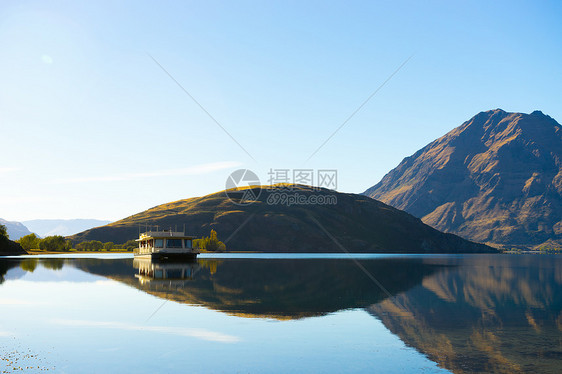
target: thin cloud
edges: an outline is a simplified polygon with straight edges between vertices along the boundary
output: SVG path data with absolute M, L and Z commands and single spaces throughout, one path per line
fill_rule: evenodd
M 220 162 L 198 165 L 186 168 L 172 169 L 168 169 L 151 172 L 133 173 L 127 173 L 116 175 L 96 176 L 58 179 L 51 182 L 57 184 L 76 183 L 101 182 L 129 181 L 132 180 L 156 177 L 178 176 L 187 175 L 198 175 L 210 173 L 215 171 L 237 167 L 242 164 L 238 162 L 229 161 L 225 162 Z
M 143 331 L 161 333 L 196 338 L 204 340 L 225 343 L 235 343 L 241 341 L 238 337 L 200 328 L 190 328 L 159 326 L 149 326 L 130 324 L 118 322 L 111 322 L 84 320 L 69 320 L 55 319 L 50 322 L 59 325 L 81 327 L 86 327 L 103 328 L 130 331 Z

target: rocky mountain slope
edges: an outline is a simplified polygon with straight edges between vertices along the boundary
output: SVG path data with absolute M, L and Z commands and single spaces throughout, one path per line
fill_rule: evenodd
M 474 241 L 507 247 L 523 247 L 527 248 L 554 247 L 562 248 L 562 128 L 555 120 L 539 111 L 530 114 L 510 113 L 499 109 L 480 113 L 474 117 L 404 160 L 378 183 L 363 194 L 412 214 L 438 230 L 453 233 Z
M 26 235 L 28 235 L 32 233 L 25 225 L 20 222 L 12 221 L 8 221 L 4 219 L 0 218 L 0 224 L 5 225 L 10 239 L 15 240 L 17 240 L 22 237 Z

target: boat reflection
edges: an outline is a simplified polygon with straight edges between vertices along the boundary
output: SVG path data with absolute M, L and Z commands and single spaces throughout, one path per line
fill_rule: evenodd
M 199 271 L 200 267 L 196 261 L 182 262 L 173 262 L 147 258 L 135 258 L 133 261 L 133 267 L 139 271 L 135 275 L 141 285 L 149 286 L 158 289 L 183 287 L 188 282 L 193 279 L 194 275 Z

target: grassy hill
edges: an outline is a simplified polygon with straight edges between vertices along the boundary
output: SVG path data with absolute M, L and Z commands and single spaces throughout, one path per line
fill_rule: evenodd
M 465 240 L 451 234 L 444 234 L 424 224 L 418 219 L 409 214 L 362 195 L 340 193 L 324 189 L 317 190 L 307 186 L 293 185 L 263 189 L 254 203 L 242 206 L 236 204 L 227 197 L 224 191 L 200 197 L 182 200 L 160 205 L 113 223 L 88 230 L 70 237 L 75 243 L 88 240 L 111 241 L 119 244 L 138 237 L 139 229 L 148 225 L 162 229 L 186 226 L 187 233 L 200 237 L 209 235 L 211 229 L 215 229 L 230 251 L 291 252 L 399 252 L 403 253 L 462 252 L 494 252 L 492 248 Z M 317 204 L 299 205 L 271 204 L 271 200 L 283 192 L 292 195 L 297 194 L 305 200 L 315 196 L 321 199 L 337 198 L 337 203 L 321 205 Z M 253 187 L 252 192 L 258 194 L 261 189 Z M 291 186 L 292 192 L 284 189 Z

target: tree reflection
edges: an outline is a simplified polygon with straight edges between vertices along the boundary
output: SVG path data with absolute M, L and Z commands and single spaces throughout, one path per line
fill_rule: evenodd
M 22 270 L 29 272 L 34 272 L 34 271 L 37 267 L 38 263 L 38 259 L 36 258 L 29 258 L 21 261 L 19 265 Z

